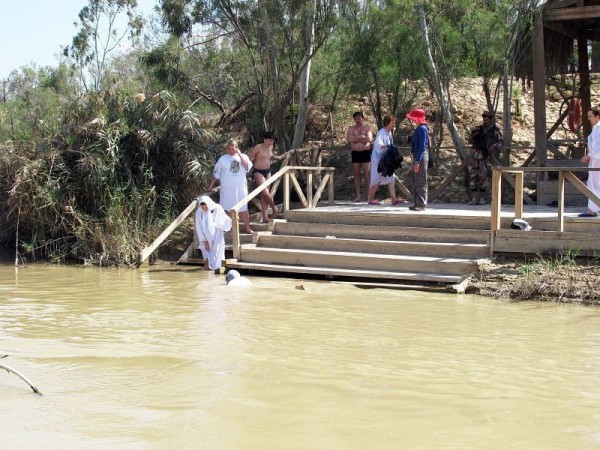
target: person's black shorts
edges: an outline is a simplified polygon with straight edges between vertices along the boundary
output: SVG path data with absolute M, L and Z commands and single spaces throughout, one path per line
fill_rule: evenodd
M 371 161 L 371 150 L 365 150 L 363 151 L 352 151 L 351 154 L 352 163 L 367 163 Z

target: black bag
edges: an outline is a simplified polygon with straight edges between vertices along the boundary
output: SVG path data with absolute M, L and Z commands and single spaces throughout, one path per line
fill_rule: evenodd
M 386 177 L 392 176 L 397 169 L 402 167 L 403 156 L 399 153 L 398 149 L 394 144 L 390 144 L 385 152 L 382 157 L 378 165 L 377 170 L 381 174 Z

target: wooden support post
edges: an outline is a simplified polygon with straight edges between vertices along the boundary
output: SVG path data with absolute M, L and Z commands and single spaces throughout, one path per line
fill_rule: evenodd
M 291 150 L 287 152 L 286 152 L 284 158 L 283 156 L 281 167 L 280 165 L 280 170 L 284 168 L 289 165 L 289 162 L 292 155 L 295 151 L 296 150 Z M 274 199 L 277 190 L 281 181 L 281 178 L 276 181 L 276 182 L 272 184 L 270 192 L 271 195 Z
M 523 215 L 523 186 L 524 174 L 521 170 L 515 173 L 515 207 L 514 211 L 515 215 L 515 218 L 522 219 Z
M 492 192 L 491 213 L 490 236 L 490 258 L 493 258 L 494 250 L 494 244 L 497 230 L 499 230 L 501 226 L 501 190 L 502 174 L 498 169 L 494 168 L 492 174 Z
M 329 172 L 330 176 L 329 183 L 328 187 L 329 185 L 328 197 L 329 205 L 332 206 L 334 205 L 334 171 L 332 168 Z
M 533 83 L 534 93 L 534 122 L 536 155 L 537 167 L 545 166 L 547 157 L 546 120 L 545 93 L 545 62 L 544 57 L 545 53 L 544 44 L 544 25 L 543 21 L 542 8 L 539 8 L 534 14 L 534 24 L 532 48 Z M 537 177 L 538 184 L 545 175 L 540 172 Z
M 557 231 L 561 234 L 564 230 L 564 194 L 565 190 L 564 186 L 565 180 L 565 174 L 563 170 L 559 170 L 558 177 L 558 222 Z
M 307 191 L 307 199 L 308 207 L 310 207 L 311 208 L 317 206 L 313 204 L 313 171 L 309 169 L 307 176 L 307 183 L 306 187 Z
M 580 87 L 579 96 L 581 100 L 582 117 L 583 135 L 587 137 L 591 132 L 592 129 L 591 124 L 587 118 L 587 112 L 591 107 L 590 75 L 587 40 L 585 36 L 585 30 L 580 28 L 578 32 L 577 46 L 578 50 L 579 81 Z
M 232 235 L 233 257 L 235 259 L 240 259 L 241 254 L 240 247 L 239 224 L 239 218 L 238 213 L 235 209 L 231 211 L 232 227 Z
M 290 207 L 290 172 L 286 172 L 284 175 L 284 196 L 283 207 L 283 211 L 289 211 Z

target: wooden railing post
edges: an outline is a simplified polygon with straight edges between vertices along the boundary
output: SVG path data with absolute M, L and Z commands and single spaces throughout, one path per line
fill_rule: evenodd
M 232 228 L 232 235 L 233 257 L 235 259 L 239 259 L 241 255 L 240 245 L 239 226 L 239 219 L 238 212 L 234 209 L 231 210 Z
M 308 207 L 311 208 L 315 206 L 313 203 L 313 172 L 312 170 L 308 170 L 307 179 L 307 187 L 306 185 L 307 193 L 307 199 Z
M 522 219 L 523 215 L 523 193 L 524 173 L 521 171 L 516 171 L 515 174 L 515 218 Z
M 329 206 L 333 206 L 334 204 L 334 170 L 330 170 L 329 172 L 330 176 L 328 181 L 329 185 L 328 196 Z
M 558 194 L 557 198 L 558 204 L 558 217 L 557 232 L 564 232 L 564 203 L 565 181 L 565 172 L 559 169 L 558 178 Z
M 497 168 L 493 168 L 492 177 L 492 188 L 491 215 L 490 238 L 490 258 L 493 258 L 496 233 L 501 227 L 501 189 L 502 173 Z
M 284 194 L 283 207 L 284 211 L 289 211 L 290 207 L 290 173 L 289 171 L 284 174 Z

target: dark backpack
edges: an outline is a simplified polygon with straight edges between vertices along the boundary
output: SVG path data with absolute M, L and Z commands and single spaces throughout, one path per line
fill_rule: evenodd
M 381 174 L 386 177 L 392 176 L 397 169 L 402 167 L 403 156 L 399 153 L 398 149 L 394 144 L 390 144 L 383 155 L 378 165 L 377 170 Z

